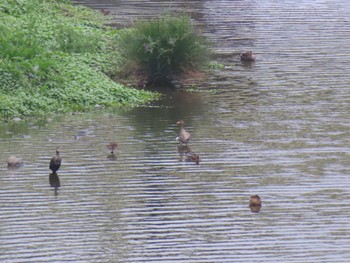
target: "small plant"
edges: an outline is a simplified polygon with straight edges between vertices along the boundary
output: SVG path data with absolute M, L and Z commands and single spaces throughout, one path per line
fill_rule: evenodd
M 215 61 L 212 61 L 207 64 L 207 69 L 212 70 L 223 70 L 225 69 L 225 65 Z
M 174 76 L 186 72 L 186 70 L 198 70 L 206 63 L 209 57 L 209 51 L 206 40 L 201 36 L 196 34 L 193 29 L 192 24 L 189 17 L 184 15 L 180 16 L 171 16 L 167 15 L 160 18 L 147 21 L 138 21 L 134 28 L 126 30 L 120 34 L 120 46 L 123 54 L 129 62 L 128 65 L 137 65 L 135 71 L 141 69 L 148 77 L 148 81 L 168 80 Z

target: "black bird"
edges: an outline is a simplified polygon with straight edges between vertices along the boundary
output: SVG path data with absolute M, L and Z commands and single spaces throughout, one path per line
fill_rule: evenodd
M 61 148 L 57 147 L 56 150 L 56 155 L 52 157 L 50 163 L 49 168 L 53 171 L 51 172 L 56 173 L 59 168 L 60 168 L 61 162 L 62 161 L 59 154 L 59 149 Z

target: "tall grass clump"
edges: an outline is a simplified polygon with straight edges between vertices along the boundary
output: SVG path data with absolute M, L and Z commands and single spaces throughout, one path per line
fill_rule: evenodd
M 189 70 L 196 70 L 201 69 L 208 60 L 209 56 L 209 51 L 208 44 L 205 38 L 195 32 L 189 17 L 185 15 L 177 16 L 166 15 L 160 18 L 157 18 L 146 21 L 137 21 L 134 28 L 125 30 L 120 36 L 120 45 L 122 53 L 128 62 L 128 66 L 134 66 L 135 71 L 140 70 L 147 75 L 149 81 L 164 80 L 168 80 Z

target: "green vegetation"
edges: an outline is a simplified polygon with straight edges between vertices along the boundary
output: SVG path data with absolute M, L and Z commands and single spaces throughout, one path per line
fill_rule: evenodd
M 205 39 L 194 32 L 190 18 L 186 16 L 171 16 L 167 15 L 160 18 L 146 21 L 138 21 L 133 29 L 125 30 L 120 36 L 120 47 L 128 62 L 128 67 L 134 65 L 134 72 L 140 71 L 148 77 L 148 81 L 154 81 L 159 79 L 164 80 L 170 79 L 177 75 L 184 73 L 188 70 L 197 70 L 206 64 L 209 58 L 209 50 Z
M 128 88 L 116 83 L 112 79 L 120 67 L 122 60 L 117 48 L 118 31 L 104 26 L 106 18 L 98 12 L 79 6 L 73 6 L 69 0 L 0 0 L 0 119 L 8 119 L 17 116 L 31 116 L 75 110 L 83 110 L 91 108 L 98 104 L 104 106 L 134 106 L 155 99 L 158 95 L 150 92 Z
M 207 64 L 207 69 L 210 70 L 223 70 L 225 69 L 225 65 L 215 61 L 211 61 L 211 62 Z

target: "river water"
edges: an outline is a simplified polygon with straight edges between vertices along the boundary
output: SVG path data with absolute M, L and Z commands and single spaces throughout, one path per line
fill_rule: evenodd
M 51 119 L 35 119 L 2 124 L 0 128 L 0 199 L 0 261 L 9 263 L 28 262 L 300 262 L 348 262 L 350 255 L 350 170 L 349 97 L 350 73 L 350 6 L 346 0 L 260 1 L 147 1 L 87 0 L 78 2 L 100 9 L 108 9 L 115 25 L 121 27 L 130 24 L 136 17 L 150 17 L 163 12 L 173 11 L 189 13 L 198 27 L 212 42 L 216 59 L 225 65 L 225 70 L 214 72 L 205 83 L 198 83 L 198 90 L 184 90 L 170 93 L 162 100 L 151 105 L 130 110 L 99 110 L 88 113 L 60 115 Z M 187 130 L 193 134 L 189 147 L 201 157 L 200 165 L 184 161 L 178 151 L 175 139 L 179 131 L 176 121 L 185 119 Z M 50 187 L 48 165 L 57 145 L 61 147 L 62 165 L 58 173 L 60 187 Z M 24 159 L 24 167 L 7 170 L 6 158 L 14 154 Z M 243 64 L 239 59 L 239 52 L 252 50 L 258 55 L 254 64 Z M 259 212 L 249 209 L 249 197 L 257 193 L 264 201 Z M 105 145 L 116 140 L 120 147 L 112 157 Z

